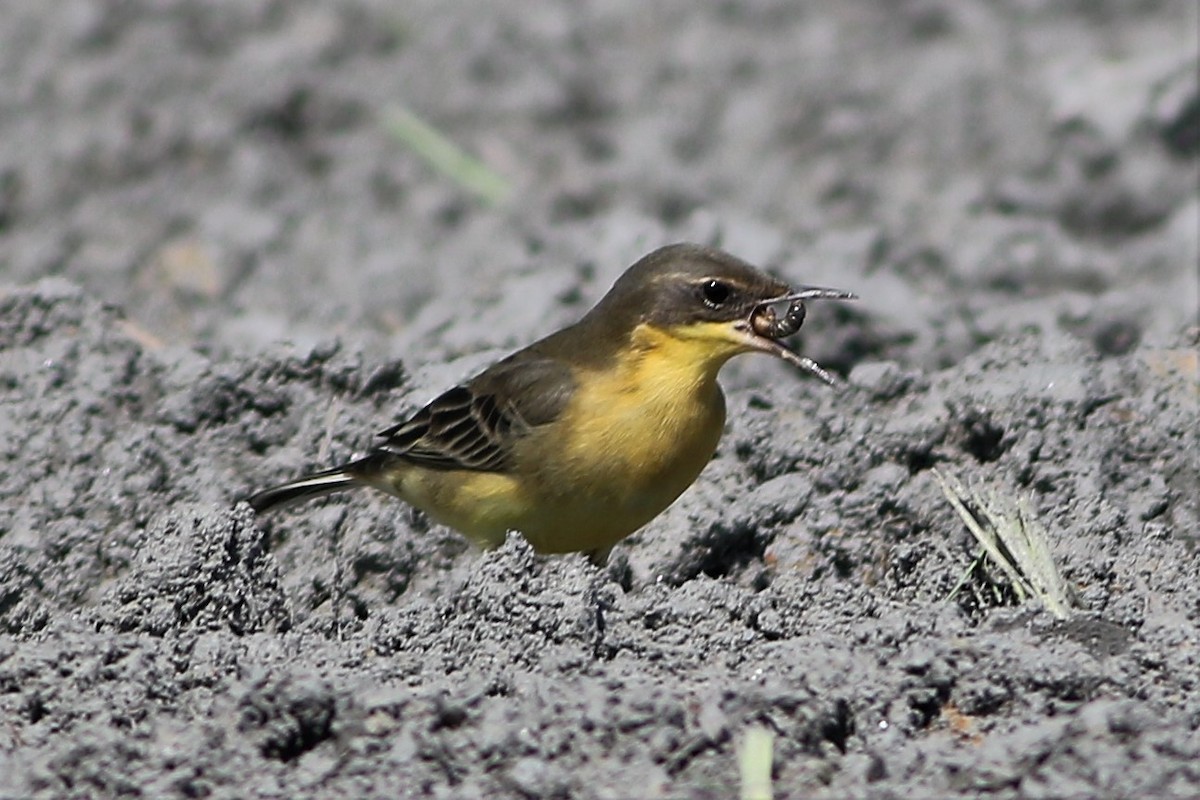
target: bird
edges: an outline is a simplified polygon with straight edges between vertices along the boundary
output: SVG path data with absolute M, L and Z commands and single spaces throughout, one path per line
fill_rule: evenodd
M 629 267 L 596 305 L 577 322 L 518 351 L 441 394 L 411 416 L 379 433 L 379 443 L 360 458 L 250 495 L 245 500 L 259 514 L 279 506 L 341 490 L 368 487 L 393 495 L 487 549 L 502 544 L 510 532 L 519 532 L 539 554 L 585 553 L 597 566 L 605 564 L 613 547 L 669 507 L 698 477 L 715 452 L 725 424 L 726 404 L 717 373 L 735 355 L 757 351 L 777 357 L 832 384 L 836 381 L 823 368 L 779 341 L 801 327 L 807 299 L 857 299 L 853 292 L 815 287 L 795 288 L 719 248 L 681 242 L 656 249 Z

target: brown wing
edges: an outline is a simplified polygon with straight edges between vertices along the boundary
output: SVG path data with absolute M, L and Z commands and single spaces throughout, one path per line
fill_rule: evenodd
M 424 466 L 437 469 L 505 472 L 512 468 L 512 446 L 534 428 L 555 421 L 565 407 L 575 387 L 575 381 L 568 367 L 558 361 L 519 354 L 498 363 L 467 383 L 448 390 L 407 420 L 380 433 L 386 440 L 375 450 Z

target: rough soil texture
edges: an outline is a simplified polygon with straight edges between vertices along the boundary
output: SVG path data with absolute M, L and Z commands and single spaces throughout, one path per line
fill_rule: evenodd
M 738 748 L 751 725 L 773 731 L 776 798 L 1051 798 L 1200 797 L 1200 469 L 1197 298 L 1200 126 L 1195 3 L 1187 2 L 654 3 L 521 3 L 9 0 L 0 25 L 0 797 L 735 798 Z M 689 493 L 596 569 L 580 557 L 538 558 L 517 538 L 486 554 L 382 495 L 346 494 L 257 520 L 237 496 L 365 449 L 375 432 L 497 356 L 579 316 L 638 255 L 678 239 L 717 243 L 794 281 L 856 290 L 857 304 L 814 304 L 799 343 L 849 382 L 835 391 L 764 358 L 745 357 L 725 370 L 731 420 L 716 458 Z M 933 469 L 1028 505 L 1044 525 L 1078 609 L 1064 622 L 969 570 L 979 551 L 933 479 Z M 387 122 L 403 105 L 510 180 L 512 193 L 495 207 L 480 202 L 398 142 Z

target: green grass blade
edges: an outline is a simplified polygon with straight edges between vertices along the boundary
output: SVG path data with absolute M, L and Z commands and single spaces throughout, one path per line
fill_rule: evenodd
M 947 499 L 994 565 L 1004 573 L 1019 598 L 1036 597 L 1055 618 L 1066 619 L 1070 613 L 1068 590 L 1058 571 L 1050 550 L 1047 531 L 1034 516 L 1026 504 L 1011 501 L 993 491 L 985 498 L 967 489 L 958 480 L 935 469 L 934 475 Z
M 773 733 L 761 726 L 755 725 L 746 730 L 738 755 L 741 783 L 740 800 L 772 800 Z
M 410 149 L 435 170 L 449 178 L 458 186 L 474 195 L 487 205 L 493 207 L 501 205 L 511 192 L 511 187 L 507 180 L 480 160 L 461 149 L 430 124 L 403 106 L 392 105 L 382 113 L 381 122 L 386 131 L 399 142 Z

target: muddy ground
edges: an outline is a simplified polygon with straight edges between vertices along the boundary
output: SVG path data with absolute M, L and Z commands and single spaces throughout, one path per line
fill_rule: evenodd
M 738 747 L 754 725 L 774 733 L 774 797 L 1200 797 L 1200 539 L 1197 347 L 1200 115 L 1194 2 L 659 3 L 521 3 L 10 0 L 0 24 L 0 797 L 732 798 L 739 792 Z M 725 370 L 731 420 L 717 456 L 694 487 L 597 570 L 580 557 L 537 558 L 517 538 L 486 554 L 385 497 L 351 493 L 258 520 L 236 499 L 247 491 L 362 451 L 380 429 L 495 357 L 579 316 L 629 263 L 656 246 L 681 239 L 717 243 L 794 281 L 856 290 L 857 304 L 813 306 L 800 345 L 849 382 L 835 391 L 764 358 L 745 357 Z M 1044 526 L 1076 607 L 1065 621 L 1015 596 L 996 569 L 972 568 L 979 550 L 935 483 L 934 470 L 1027 505 Z M 508 182 L 485 197 L 424 161 L 395 132 L 401 108 L 417 114 Z

